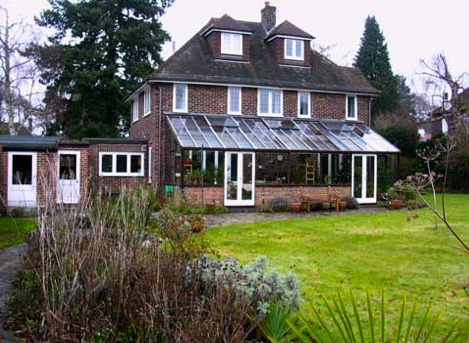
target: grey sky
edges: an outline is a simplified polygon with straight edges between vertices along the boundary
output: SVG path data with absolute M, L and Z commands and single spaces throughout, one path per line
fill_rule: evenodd
M 329 52 L 331 60 L 343 65 L 352 65 L 363 32 L 365 17 L 370 14 L 375 15 L 387 40 L 392 64 L 395 73 L 404 74 L 408 79 L 410 84 L 413 79 L 415 88 L 421 90 L 419 82 L 414 76 L 421 68 L 420 59 L 430 59 L 433 54 L 444 52 L 456 76 L 469 70 L 469 1 L 463 0 L 282 0 L 272 0 L 271 4 L 277 7 L 277 23 L 287 19 L 316 37 L 314 43 L 323 46 L 336 45 Z M 260 10 L 264 5 L 264 0 L 176 0 L 162 19 L 164 28 L 169 32 L 179 48 L 212 17 L 218 17 L 226 13 L 237 19 L 255 21 L 260 21 Z M 45 0 L 2 0 L 9 8 L 29 21 L 49 4 Z M 171 54 L 171 45 L 167 44 L 164 51 L 165 59 Z

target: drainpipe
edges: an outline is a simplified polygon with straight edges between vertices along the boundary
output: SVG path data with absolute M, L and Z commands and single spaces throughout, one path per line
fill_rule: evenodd
M 157 187 L 160 187 L 160 192 L 161 190 L 161 186 L 162 182 L 161 177 L 161 171 L 162 159 L 161 148 L 162 144 L 161 129 L 163 110 L 162 112 L 162 88 L 160 84 L 159 89 L 159 111 L 158 138 L 158 173 L 157 171 L 158 178 Z
M 372 124 L 371 126 L 371 108 L 372 100 L 373 100 L 370 96 L 369 100 L 368 109 L 368 125 L 371 129 Z

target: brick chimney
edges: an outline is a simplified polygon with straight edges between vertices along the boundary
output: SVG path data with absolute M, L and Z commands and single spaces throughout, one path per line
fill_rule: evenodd
M 265 2 L 265 6 L 261 11 L 261 22 L 263 26 L 263 27 L 267 33 L 271 31 L 276 25 L 276 7 L 274 6 L 270 6 L 270 2 L 266 1 L 268 2 Z

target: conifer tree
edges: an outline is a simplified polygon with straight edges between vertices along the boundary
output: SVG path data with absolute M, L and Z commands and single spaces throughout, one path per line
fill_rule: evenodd
M 169 39 L 169 35 L 162 29 L 160 17 L 174 0 L 49 0 L 51 8 L 43 11 L 36 21 L 39 26 L 55 29 L 55 33 L 49 39 L 49 43 L 40 47 L 32 47 L 29 51 L 36 55 L 36 63 L 42 70 L 41 81 L 48 86 L 46 99 L 54 99 L 54 104 L 61 103 L 65 105 L 63 116 L 53 127 L 58 128 L 71 138 L 81 138 L 87 136 L 116 136 L 128 120 L 128 107 L 122 103 L 123 98 L 131 91 L 135 89 L 162 60 L 160 55 L 162 44 Z
M 355 59 L 354 66 L 360 69 L 365 76 L 375 88 L 381 92 L 381 96 L 373 103 L 372 114 L 375 116 L 380 113 L 388 113 L 394 111 L 397 107 L 399 103 L 399 83 L 397 78 L 393 73 L 390 62 L 388 48 L 383 34 L 375 17 L 373 16 L 368 16 L 365 23 L 365 27 L 363 35 L 361 39 L 361 44 Z

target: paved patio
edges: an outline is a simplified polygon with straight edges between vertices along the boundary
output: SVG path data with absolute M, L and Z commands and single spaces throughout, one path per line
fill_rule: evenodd
M 368 206 L 353 210 L 348 210 L 344 212 L 337 212 L 333 210 L 319 211 L 294 213 L 290 212 L 265 213 L 259 212 L 233 212 L 222 214 L 214 214 L 204 215 L 205 220 L 208 228 L 215 227 L 263 221 L 271 221 L 295 219 L 322 217 L 328 217 L 346 215 L 369 214 L 388 212 L 388 209 L 374 206 Z

